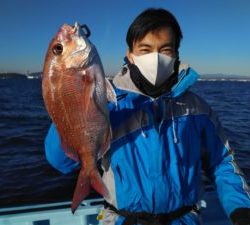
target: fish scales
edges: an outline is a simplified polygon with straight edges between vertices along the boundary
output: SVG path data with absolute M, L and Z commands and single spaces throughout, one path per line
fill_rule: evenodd
M 83 199 L 90 193 L 90 187 L 92 187 L 99 193 L 108 199 L 108 191 L 103 182 L 96 166 L 96 161 L 105 154 L 109 147 L 112 134 L 109 119 L 109 113 L 107 107 L 107 97 L 114 102 L 116 102 L 116 98 L 111 84 L 104 78 L 104 74 L 101 62 L 97 52 L 94 46 L 82 32 L 80 25 L 76 23 L 75 26 L 63 25 L 49 46 L 44 65 L 42 86 L 44 102 L 48 112 L 59 133 L 64 151 L 70 158 L 80 161 L 81 167 L 72 202 L 72 212 L 74 212 Z

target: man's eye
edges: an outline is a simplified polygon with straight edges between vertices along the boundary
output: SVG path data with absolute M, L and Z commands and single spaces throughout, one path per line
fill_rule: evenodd
M 150 50 L 148 49 L 141 49 L 140 52 L 141 54 L 145 54 L 150 53 Z
M 168 53 L 172 52 L 172 49 L 163 49 L 162 48 L 161 53 Z
M 160 52 L 160 53 L 168 55 L 172 55 L 173 53 L 173 49 L 162 49 Z

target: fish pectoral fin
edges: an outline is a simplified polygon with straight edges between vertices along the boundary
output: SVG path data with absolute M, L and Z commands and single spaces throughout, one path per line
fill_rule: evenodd
M 89 106 L 94 97 L 95 87 L 95 86 L 91 77 L 87 74 L 84 77 L 83 75 L 82 84 L 84 88 L 81 90 L 83 91 L 82 93 L 83 97 L 82 102 L 84 105 L 86 113 L 87 111 L 88 113 Z M 89 73 L 90 72 L 86 70 L 86 73 Z
M 106 78 L 105 77 L 106 89 L 107 99 L 109 102 L 113 102 L 116 106 L 117 104 L 117 100 L 115 91 L 112 85 L 108 79 Z

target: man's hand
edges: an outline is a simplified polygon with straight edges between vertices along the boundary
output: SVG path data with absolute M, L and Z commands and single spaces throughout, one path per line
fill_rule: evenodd
M 235 210 L 231 213 L 230 218 L 232 221 L 234 225 L 250 225 L 250 208 L 239 208 Z

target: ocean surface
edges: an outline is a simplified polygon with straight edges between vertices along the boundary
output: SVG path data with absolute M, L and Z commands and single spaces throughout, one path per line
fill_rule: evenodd
M 41 79 L 29 79 L 22 77 L 16 78 L 0 79 L 0 207 L 27 205 L 41 203 L 47 203 L 59 201 L 71 200 L 74 188 L 76 182 L 77 174 L 63 175 L 50 166 L 45 158 L 43 142 L 51 121 L 44 107 L 43 100 L 41 94 Z M 235 151 L 239 164 L 246 176 L 248 184 L 250 183 L 250 81 L 214 81 L 199 81 L 192 89 L 207 101 L 217 113 L 225 129 L 226 133 L 231 141 L 231 145 Z M 207 190 L 212 191 L 214 190 L 208 186 Z

